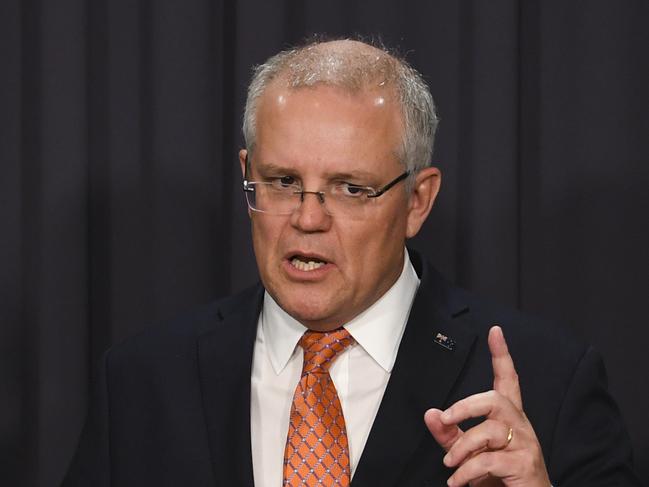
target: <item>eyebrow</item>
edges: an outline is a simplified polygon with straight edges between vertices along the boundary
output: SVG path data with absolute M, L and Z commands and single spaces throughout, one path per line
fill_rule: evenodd
M 268 163 L 256 162 L 255 166 L 259 171 L 274 172 L 296 172 L 293 169 L 272 163 Z
M 325 178 L 329 180 L 348 179 L 371 179 L 377 176 L 373 172 L 361 170 L 349 172 L 340 171 L 325 174 Z M 300 173 L 297 169 L 272 163 L 262 163 L 258 162 L 255 164 L 257 170 L 261 173 L 273 172 L 291 174 L 291 175 Z
M 359 180 L 371 180 L 377 177 L 376 176 L 375 173 L 361 170 L 357 172 L 338 172 L 328 175 L 328 180 Z

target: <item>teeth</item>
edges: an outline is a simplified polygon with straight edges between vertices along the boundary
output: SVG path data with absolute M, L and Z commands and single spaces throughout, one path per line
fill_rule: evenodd
M 313 261 L 305 262 L 296 257 L 291 260 L 291 264 L 296 268 L 302 271 L 311 271 L 317 269 L 321 267 L 326 263 Z

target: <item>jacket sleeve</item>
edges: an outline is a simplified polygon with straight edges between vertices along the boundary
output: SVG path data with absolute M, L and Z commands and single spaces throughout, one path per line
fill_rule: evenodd
M 549 466 L 552 484 L 557 487 L 610 486 L 642 486 L 641 482 L 633 471 L 631 443 L 622 420 L 619 409 L 608 391 L 606 374 L 601 356 L 591 347 L 585 352 L 576 369 L 560 409 L 553 437 Z
M 91 396 L 89 412 L 86 421 L 75 456 L 63 481 L 62 487 L 110 487 L 110 446 L 109 423 L 109 402 L 107 374 L 108 365 L 108 352 L 106 352 L 102 359 L 96 375 Z

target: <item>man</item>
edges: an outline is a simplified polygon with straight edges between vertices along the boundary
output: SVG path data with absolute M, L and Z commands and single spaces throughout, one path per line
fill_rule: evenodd
M 116 346 L 106 354 L 90 415 L 76 459 L 64 485 L 247 485 L 264 486 L 295 485 L 411 486 L 418 485 L 531 486 L 640 485 L 631 469 L 629 442 L 615 406 L 607 392 L 600 358 L 595 352 L 557 329 L 516 313 L 500 310 L 448 284 L 414 252 L 405 251 L 405 241 L 417 234 L 432 208 L 442 176 L 430 163 L 436 120 L 431 94 L 417 73 L 402 61 L 377 48 L 355 41 L 332 41 L 279 53 L 257 69 L 249 89 L 244 121 L 245 148 L 239 155 L 252 227 L 254 249 L 263 285 L 216 303 L 206 309 Z M 512 361 L 503 330 L 516 360 Z

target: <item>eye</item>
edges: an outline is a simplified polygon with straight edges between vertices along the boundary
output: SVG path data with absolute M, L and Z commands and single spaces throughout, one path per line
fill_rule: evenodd
M 283 176 L 281 177 L 277 177 L 272 179 L 271 183 L 274 188 L 279 189 L 284 189 L 296 185 L 297 183 L 296 179 L 292 176 Z
M 342 182 L 335 185 L 334 188 L 334 192 L 342 196 L 353 198 L 360 198 L 368 193 L 368 189 L 365 187 L 350 183 Z
M 296 181 L 294 177 L 290 176 L 284 176 L 280 178 L 279 179 L 279 183 L 284 186 L 292 185 L 296 184 Z

